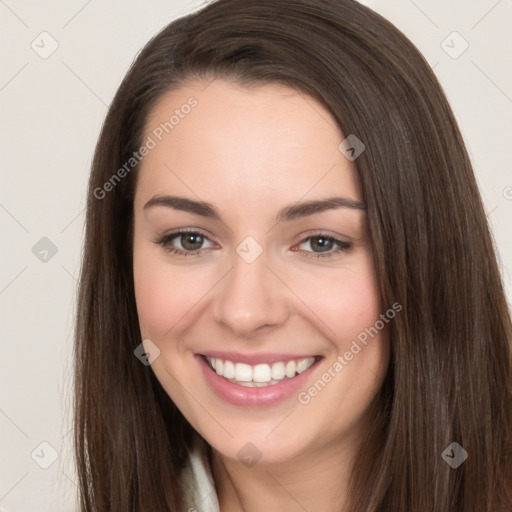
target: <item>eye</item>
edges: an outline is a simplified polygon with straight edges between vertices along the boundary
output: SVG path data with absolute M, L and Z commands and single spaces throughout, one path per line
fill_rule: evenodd
M 330 258 L 340 254 L 340 253 L 347 252 L 352 248 L 352 244 L 350 243 L 322 233 L 311 236 L 303 240 L 298 246 L 305 244 L 308 245 L 314 249 L 319 249 L 320 252 L 305 251 L 301 250 L 300 252 L 306 253 L 306 257 L 318 259 L 323 258 Z
M 195 256 L 206 250 L 202 245 L 208 240 L 212 245 L 210 247 L 215 245 L 210 241 L 208 237 L 197 231 L 189 230 L 183 230 L 176 232 L 167 234 L 154 241 L 163 247 L 166 251 L 179 256 L 188 257 Z M 330 258 L 344 252 L 348 252 L 352 247 L 351 243 L 336 238 L 325 234 L 319 233 L 303 239 L 299 245 L 310 245 L 314 251 L 291 249 L 294 251 L 300 252 L 306 255 L 306 257 L 318 259 L 323 258 Z M 174 245 L 179 242 L 180 248 Z
M 181 230 L 181 231 L 168 234 L 163 236 L 156 241 L 156 243 L 162 246 L 168 252 L 181 256 L 192 256 L 196 255 L 205 249 L 201 247 L 205 240 L 209 240 L 207 237 L 199 232 L 190 230 Z M 175 247 L 176 242 L 173 240 L 175 240 L 179 243 L 181 247 Z

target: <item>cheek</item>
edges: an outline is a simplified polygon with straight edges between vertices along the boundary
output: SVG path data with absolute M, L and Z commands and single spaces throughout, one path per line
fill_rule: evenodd
M 308 280 L 301 285 L 302 291 L 297 293 L 308 300 L 304 300 L 316 318 L 315 324 L 321 328 L 326 338 L 330 340 L 337 346 L 338 350 L 345 350 L 352 340 L 366 328 L 374 325 L 381 312 L 381 308 L 378 288 L 371 263 L 369 258 L 365 258 L 350 268 L 340 269 L 339 272 L 326 274 L 325 279 L 317 277 L 314 281 Z
M 133 267 L 134 277 L 135 297 L 142 336 L 152 339 L 158 339 L 165 335 L 178 321 L 185 313 L 191 301 L 193 290 L 183 286 L 184 276 L 170 267 L 163 257 L 157 257 L 153 248 L 135 247 L 134 252 L 134 263 Z
M 168 261 L 170 257 L 159 247 L 149 247 L 141 242 L 140 246 L 135 243 L 133 264 L 135 295 L 140 326 L 142 336 L 156 340 L 163 339 L 171 334 L 175 335 L 190 326 L 197 318 L 203 306 L 202 300 L 214 286 L 219 277 L 207 266 L 196 265 L 180 265 Z
M 374 324 L 378 318 L 380 313 L 380 302 L 376 285 L 370 274 L 365 274 L 353 279 L 347 279 L 340 288 L 338 304 L 342 304 L 342 308 L 333 308 L 330 312 L 332 320 L 334 323 L 336 333 L 339 333 L 338 339 L 344 341 L 354 338 L 366 328 Z

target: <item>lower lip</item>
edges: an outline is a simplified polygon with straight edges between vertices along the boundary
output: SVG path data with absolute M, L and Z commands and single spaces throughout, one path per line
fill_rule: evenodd
M 297 392 L 309 377 L 312 371 L 317 366 L 318 360 L 308 369 L 293 378 L 285 380 L 277 384 L 271 385 L 264 387 L 249 387 L 235 384 L 217 374 L 205 360 L 203 356 L 196 354 L 195 356 L 208 383 L 213 390 L 219 397 L 233 405 L 251 407 L 258 407 L 271 406 L 285 400 Z

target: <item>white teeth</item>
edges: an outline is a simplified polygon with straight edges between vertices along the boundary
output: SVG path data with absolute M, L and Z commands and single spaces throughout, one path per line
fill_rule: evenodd
M 269 364 L 259 364 L 254 366 L 252 374 L 252 380 L 259 383 L 268 382 L 271 380 L 271 370 Z
M 311 367 L 314 363 L 315 361 L 315 357 L 312 357 L 301 360 L 298 361 L 298 365 L 297 371 L 299 374 L 305 371 Z
M 274 379 L 280 380 L 285 377 L 285 366 L 283 362 L 277 362 L 272 365 L 271 375 L 273 380 Z
M 235 380 L 239 381 L 240 382 L 251 382 L 252 380 L 252 367 L 249 365 L 242 363 L 236 363 L 235 370 Z
M 299 374 L 306 370 L 309 367 L 308 362 L 309 361 L 308 359 L 304 359 L 299 361 L 298 361 L 296 370 Z
M 227 359 L 224 363 L 223 374 L 224 377 L 229 379 L 230 378 L 234 378 L 235 376 L 235 367 L 234 363 L 228 360 Z
M 296 365 L 295 361 L 290 361 L 286 363 L 285 371 L 285 375 L 289 378 L 291 378 L 295 376 Z
M 218 375 L 244 386 L 251 387 L 262 387 L 275 384 L 284 379 L 289 379 L 305 371 L 313 365 L 315 361 L 314 357 L 297 360 L 292 360 L 285 362 L 276 362 L 271 365 L 267 364 L 258 364 L 254 366 L 242 363 L 235 363 L 231 361 L 208 357 L 207 359 L 213 369 Z
M 271 380 L 271 381 L 267 383 L 253 382 L 237 382 L 237 384 L 238 384 L 245 387 L 265 387 L 279 383 L 279 381 L 277 380 Z

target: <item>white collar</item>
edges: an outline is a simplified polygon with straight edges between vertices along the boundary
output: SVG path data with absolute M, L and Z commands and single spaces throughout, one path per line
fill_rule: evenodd
M 189 455 L 189 460 L 182 473 L 181 479 L 185 494 L 185 510 L 188 512 L 220 512 L 215 486 L 213 478 L 208 461 L 207 448 L 206 443 L 203 439 L 196 435 L 192 450 Z

